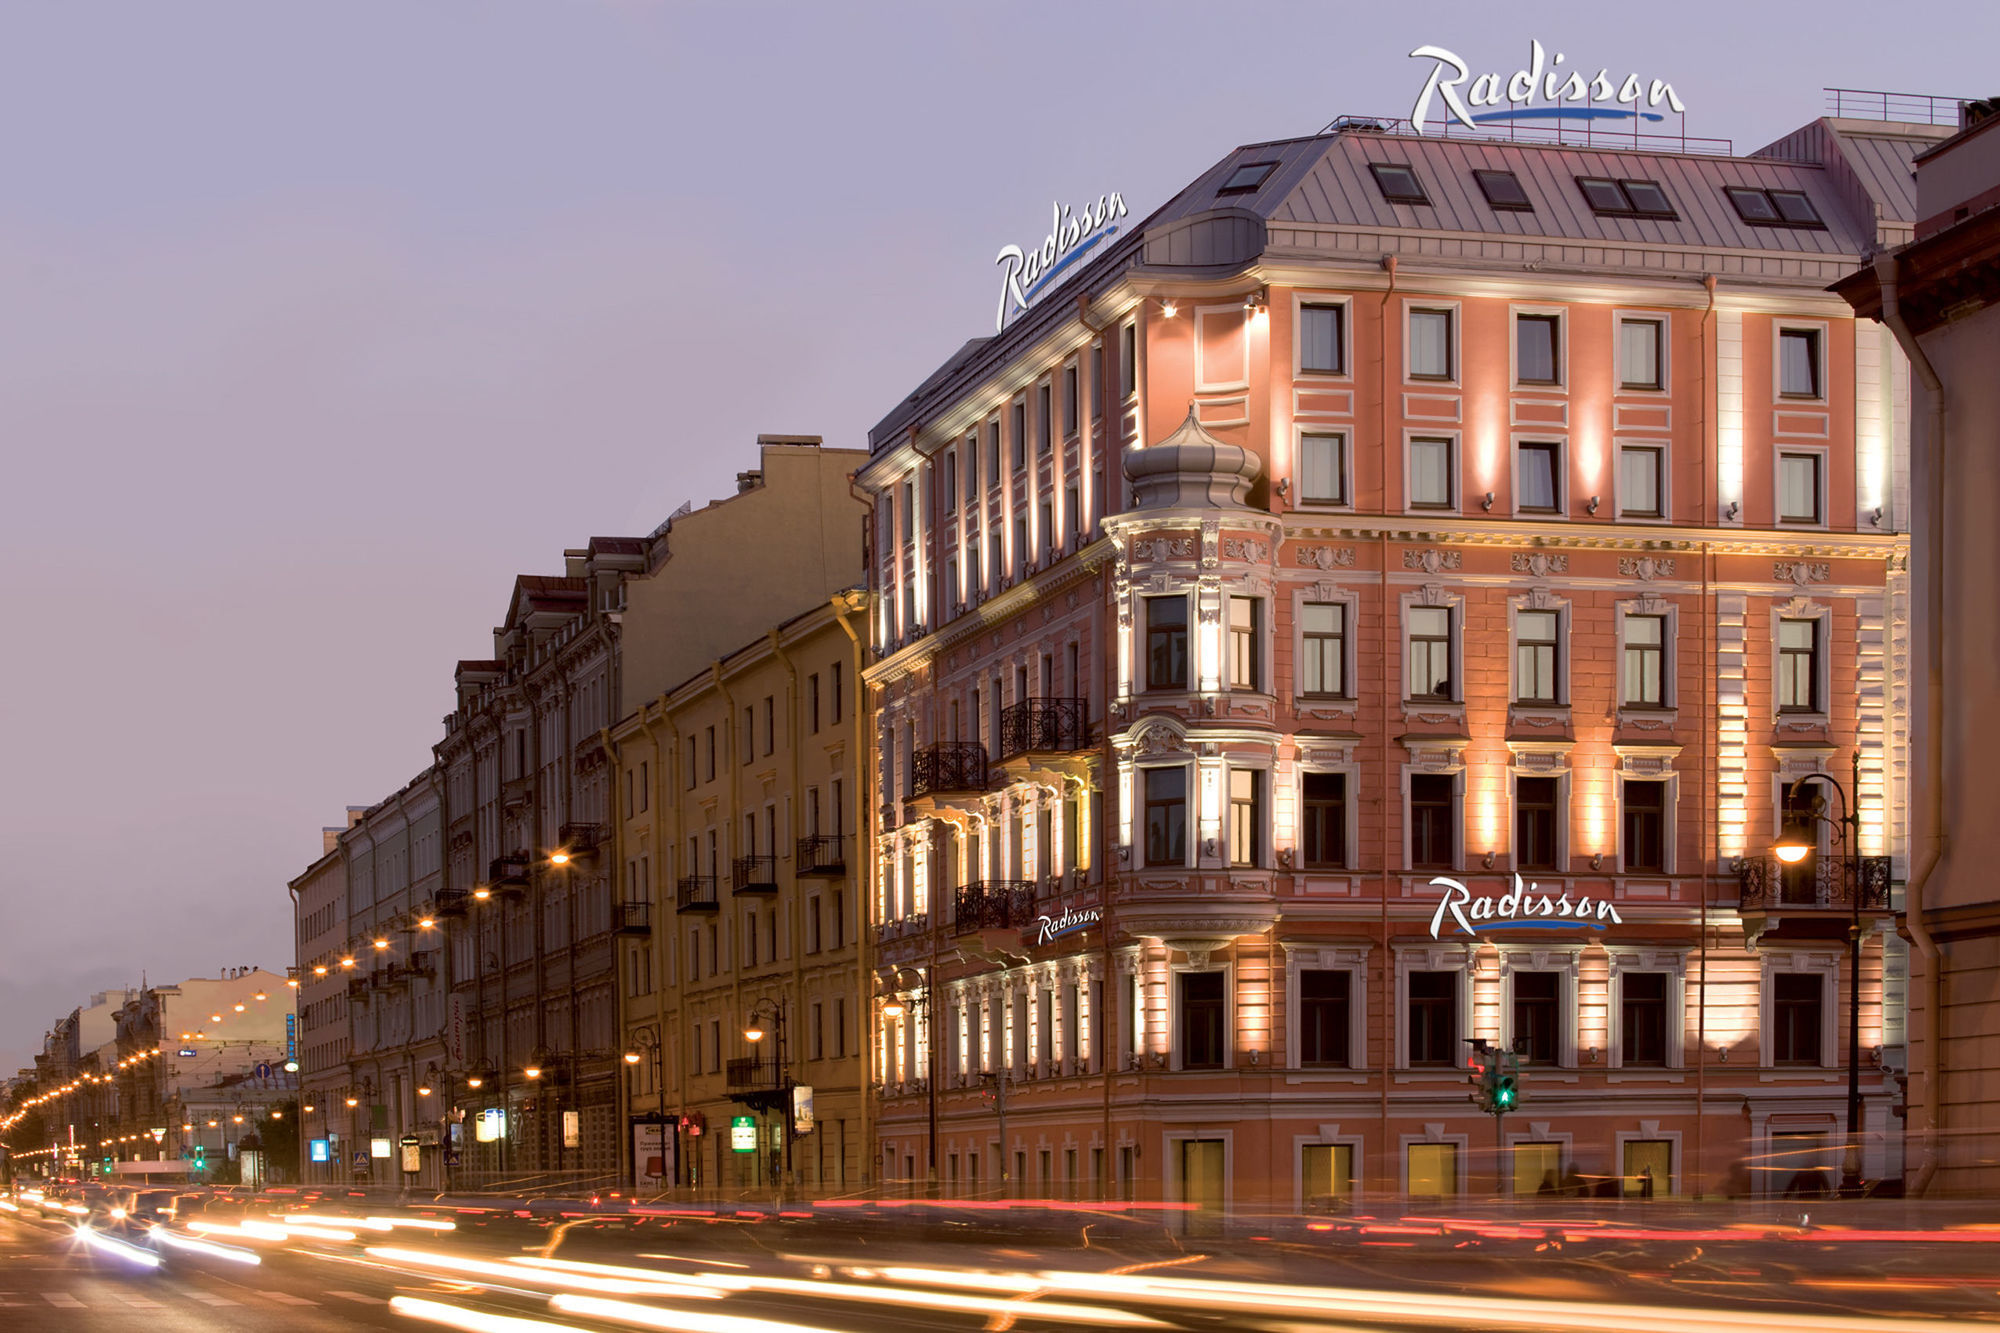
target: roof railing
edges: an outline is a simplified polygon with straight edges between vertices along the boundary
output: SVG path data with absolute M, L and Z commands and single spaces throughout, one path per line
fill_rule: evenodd
M 1469 127 L 1448 117 L 1433 117 L 1424 121 L 1423 137 L 1569 147 L 1610 151 L 1648 151 L 1723 156 L 1734 156 L 1733 140 L 1693 136 L 1682 133 L 1641 133 L 1638 119 L 1609 126 L 1597 119 L 1574 123 L 1499 122 Z M 1320 134 L 1359 131 L 1397 136 L 1416 136 L 1417 132 L 1410 118 L 1341 114 L 1324 126 Z
M 1834 118 L 1922 124 L 1958 127 L 1962 119 L 1961 104 L 1969 99 L 1931 94 L 1837 88 L 1824 88 L 1828 115 Z

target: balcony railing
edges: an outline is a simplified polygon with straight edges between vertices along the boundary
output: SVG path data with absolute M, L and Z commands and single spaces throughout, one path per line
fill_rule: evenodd
M 1035 916 L 1036 892 L 1033 882 L 1018 880 L 986 880 L 960 886 L 955 897 L 956 929 L 961 934 L 989 928 L 1018 928 L 1027 926 Z
M 464 915 L 469 909 L 471 898 L 470 891 L 462 887 L 442 887 L 434 893 L 434 909 L 437 916 L 447 917 Z
M 731 1059 L 725 1062 L 726 1087 L 730 1093 L 765 1091 L 778 1091 L 786 1086 L 782 1071 L 775 1059 L 752 1058 Z
M 1878 912 L 1890 910 L 1891 859 L 1885 856 L 1848 856 L 1815 854 L 1795 865 L 1787 865 L 1773 857 L 1745 858 L 1739 865 L 1740 910 L 1745 912 L 1798 911 L 1850 912 L 1858 901 L 1861 911 Z
M 677 883 L 676 906 L 678 911 L 701 911 L 712 912 L 718 909 L 715 876 L 689 876 L 680 878 Z
M 645 935 L 651 933 L 651 902 L 622 902 L 615 905 L 615 930 L 621 934 Z
M 736 858 L 732 864 L 732 888 L 735 893 L 775 893 L 778 887 L 776 879 L 776 857 L 767 855 L 750 855 Z
M 795 876 L 840 876 L 846 872 L 844 835 L 811 835 L 797 839 L 795 870 Z
M 937 793 L 984 791 L 988 786 L 986 748 L 978 742 L 937 743 L 918 749 L 913 756 L 910 790 L 911 797 L 920 797 Z
M 606 840 L 606 831 L 604 825 L 593 823 L 565 823 L 559 828 L 557 845 L 574 857 L 594 854 Z
M 437 949 L 415 951 L 410 955 L 406 970 L 407 974 L 412 977 L 435 978 L 436 972 Z
M 365 998 L 371 987 L 370 979 L 365 976 L 352 976 L 348 979 L 347 988 L 350 999 L 358 999 Z
M 520 890 L 528 886 L 530 858 L 521 852 L 495 859 L 489 863 L 489 878 L 497 888 Z
M 1029 753 L 1068 752 L 1084 748 L 1088 743 L 1087 700 L 1080 698 L 1030 698 L 1004 708 L 1001 715 L 1001 756 L 1008 757 Z

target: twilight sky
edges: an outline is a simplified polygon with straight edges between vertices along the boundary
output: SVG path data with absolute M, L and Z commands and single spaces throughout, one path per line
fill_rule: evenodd
M 320 853 L 320 827 L 400 786 L 427 762 L 459 658 L 485 655 L 515 572 L 560 572 L 560 552 L 595 534 L 645 533 L 681 502 L 725 495 L 761 432 L 816 433 L 847 447 L 964 339 L 991 330 L 1001 244 L 1039 242 L 1051 205 L 1119 190 L 1140 218 L 1233 145 L 1312 133 L 1341 113 L 1406 116 L 1428 68 L 1405 53 L 1433 42 L 1503 74 L 1525 62 L 1531 35 L 1586 67 L 1671 79 L 1689 109 L 1688 130 L 1752 149 L 1822 112 L 1822 85 L 1990 96 L 2000 10 L 1984 0 L 1906 5 L 1690 3 L 1658 7 L 1160 3 L 695 5 L 646 0 L 65 1 L 0 10 L 0 565 L 10 624 L 0 677 L 0 1074 L 29 1060 L 47 1026 L 94 990 L 291 960 L 288 881 Z

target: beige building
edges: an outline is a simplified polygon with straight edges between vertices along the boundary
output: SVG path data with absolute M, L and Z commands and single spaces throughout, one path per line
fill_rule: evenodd
M 1903 924 L 1912 948 L 1908 1120 L 1916 1162 L 1911 1191 L 1990 1194 L 2000 1182 L 2000 1054 L 1989 1034 L 1996 984 L 2000 984 L 2000 893 L 1991 869 L 2000 859 L 2000 828 L 1985 797 L 1991 756 L 2000 741 L 2000 691 L 1995 690 L 1994 643 L 2000 636 L 2000 534 L 1992 520 L 2000 499 L 2000 278 L 2000 102 L 1963 105 L 1961 131 L 1916 157 L 1914 236 L 1834 286 L 1865 317 L 1880 320 L 1892 331 L 1913 366 L 1913 695 L 1912 864 Z
M 860 596 L 842 593 L 758 636 L 635 710 L 613 729 L 620 808 L 618 844 L 626 891 L 621 990 L 632 1183 L 637 1189 L 729 1196 L 775 1187 L 788 1176 L 809 1192 L 837 1191 L 867 1182 L 868 1096 L 861 1053 L 866 999 L 861 873 L 863 738 L 858 725 L 865 614 Z

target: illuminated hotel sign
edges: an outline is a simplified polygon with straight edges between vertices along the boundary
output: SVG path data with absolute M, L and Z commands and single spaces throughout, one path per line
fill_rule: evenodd
M 1470 127 L 1499 122 L 1582 120 L 1663 121 L 1665 114 L 1648 109 L 1665 103 L 1676 114 L 1685 109 L 1671 84 L 1656 78 L 1645 82 L 1634 72 L 1615 83 L 1605 67 L 1588 77 L 1577 69 L 1562 69 L 1566 56 L 1558 51 L 1551 62 L 1541 42 L 1531 41 L 1530 64 L 1507 75 L 1494 72 L 1473 75 L 1464 59 L 1446 48 L 1424 44 L 1411 52 L 1411 57 L 1435 62 L 1410 113 L 1413 131 L 1421 135 L 1435 93 L 1450 119 Z
M 1025 933 L 1033 944 L 1041 945 L 1063 936 L 1085 930 L 1101 921 L 1101 910 L 1095 906 L 1078 910 L 1066 909 L 1058 916 L 1040 915 Z
M 1604 929 L 1605 923 L 1623 924 L 1615 905 L 1607 899 L 1593 900 L 1584 894 L 1573 897 L 1566 889 L 1558 896 L 1542 891 L 1531 881 L 1524 890 L 1520 874 L 1513 875 L 1513 890 L 1476 897 L 1464 883 L 1448 877 L 1433 878 L 1429 885 L 1446 890 L 1433 915 L 1430 927 L 1431 938 L 1440 939 L 1447 916 L 1467 935 L 1500 928 L 1575 929 Z
M 996 331 L 1004 331 L 1009 314 L 1024 311 L 1076 261 L 1105 239 L 1117 232 L 1116 219 L 1127 216 L 1127 207 L 1118 192 L 1111 192 L 1075 211 L 1060 204 L 1052 204 L 1052 228 L 1038 248 L 1024 251 L 1019 245 L 1003 246 L 994 262 L 1003 268 L 1003 289 L 996 315 Z

